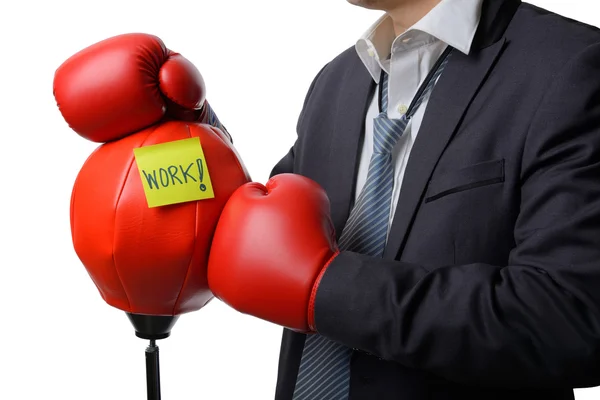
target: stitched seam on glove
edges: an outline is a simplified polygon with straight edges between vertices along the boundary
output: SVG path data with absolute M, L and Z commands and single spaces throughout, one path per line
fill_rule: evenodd
M 340 252 L 337 250 L 327 262 L 322 269 L 317 278 L 313 286 L 309 300 L 308 311 L 308 325 L 311 332 L 317 332 L 315 325 L 314 316 L 314 308 L 316 297 L 317 290 L 320 284 L 322 278 L 325 272 L 334 259 L 335 259 Z

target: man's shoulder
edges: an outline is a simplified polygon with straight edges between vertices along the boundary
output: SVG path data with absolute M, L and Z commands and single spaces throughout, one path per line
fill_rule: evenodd
M 315 89 L 320 88 L 320 91 L 325 91 L 331 93 L 336 91 L 347 80 L 349 71 L 358 72 L 358 77 L 364 74 L 364 77 L 370 76 L 367 70 L 358 56 L 355 46 L 351 46 L 340 53 L 324 65 L 314 78 L 310 89 L 309 94 Z M 355 78 L 357 75 L 353 74 Z
M 354 45 L 349 47 L 343 51 L 331 60 L 330 64 L 337 65 L 335 64 L 346 65 L 350 62 L 360 61 L 358 54 Z
M 556 53 L 557 57 L 575 54 L 592 45 L 600 43 L 600 29 L 595 26 L 564 16 L 532 4 L 523 2 L 507 28 L 506 36 L 512 43 L 519 43 L 524 47 L 552 53 Z
M 340 53 L 328 62 L 323 69 L 322 73 L 329 73 L 333 71 L 339 72 L 348 69 L 352 65 L 356 63 L 361 63 L 360 59 L 356 50 L 356 46 L 351 46 L 346 49 Z

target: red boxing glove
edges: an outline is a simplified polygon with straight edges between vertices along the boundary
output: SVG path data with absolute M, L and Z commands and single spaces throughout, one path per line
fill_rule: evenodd
M 320 280 L 328 265 L 338 253 L 333 225 L 330 218 L 329 201 L 325 191 L 315 182 L 299 175 L 283 174 L 271 178 L 266 186 L 256 183 L 248 183 L 237 189 L 226 204 L 219 221 L 212 243 L 208 269 L 209 287 L 215 296 L 238 311 L 302 332 L 314 332 L 314 299 Z
M 57 69 L 54 79 L 54 95 L 62 115 L 71 128 L 81 136 L 95 142 L 106 142 L 118 139 L 152 125 L 167 116 L 180 120 L 195 121 L 200 115 L 205 99 L 205 85 L 201 75 L 195 66 L 182 56 L 167 49 L 158 37 L 149 34 L 134 33 L 116 36 L 99 42 L 82 50 L 68 59 Z

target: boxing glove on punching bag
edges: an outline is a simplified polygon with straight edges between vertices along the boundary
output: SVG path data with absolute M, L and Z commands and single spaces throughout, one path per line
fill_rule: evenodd
M 222 208 L 235 189 L 249 180 L 249 176 L 231 144 L 220 130 L 212 126 L 173 120 L 169 115 L 169 107 L 176 103 L 178 116 L 182 109 L 200 110 L 205 100 L 205 84 L 198 70 L 182 56 L 167 49 L 159 38 L 145 34 L 125 34 L 99 42 L 73 55 L 56 70 L 54 82 L 54 94 L 61 113 L 71 128 L 83 137 L 96 142 L 109 142 L 98 147 L 84 164 L 74 184 L 71 202 L 71 224 L 74 249 L 107 303 L 129 313 L 147 315 L 170 316 L 200 309 L 212 296 L 206 284 L 206 265 L 210 241 Z M 215 198 L 154 208 L 148 208 L 140 176 L 134 158 L 134 148 L 184 139 L 198 136 L 204 152 L 215 194 Z
M 95 142 L 108 142 L 138 131 L 157 122 L 169 114 L 180 120 L 193 120 L 191 115 L 199 113 L 205 101 L 205 84 L 201 75 L 194 65 L 182 56 L 166 48 L 160 39 L 152 35 L 135 33 L 121 35 L 104 40 L 80 51 L 64 62 L 55 72 L 53 92 L 59 108 L 65 120 L 74 131 L 83 137 Z
M 73 55 L 57 69 L 54 79 L 54 94 L 60 111 L 68 125 L 82 137 L 95 142 L 103 142 L 84 163 L 73 186 L 70 209 L 71 231 L 74 248 L 105 302 L 127 313 L 139 336 L 154 341 L 168 336 L 172 326 L 180 314 L 198 310 L 211 300 L 212 294 L 208 287 L 206 273 L 209 248 L 218 219 L 227 200 L 237 188 L 251 179 L 228 137 L 217 127 L 192 121 L 200 115 L 206 115 L 205 86 L 201 75 L 191 63 L 180 55 L 167 49 L 159 38 L 145 34 L 125 34 L 99 42 Z M 156 207 L 149 207 L 133 149 L 197 137 L 203 149 L 205 168 L 209 171 L 214 197 Z

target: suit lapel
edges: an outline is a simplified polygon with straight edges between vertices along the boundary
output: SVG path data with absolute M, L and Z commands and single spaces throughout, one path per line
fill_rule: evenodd
M 446 146 L 451 139 L 470 103 L 504 47 L 505 39 L 501 39 L 494 44 L 468 56 L 455 50 L 433 91 L 428 103 L 424 118 L 410 155 L 387 245 L 384 254 L 384 258 L 394 259 L 402 248 L 426 187 L 428 181 L 438 160 Z
M 420 130 L 410 155 L 387 245 L 384 254 L 384 258 L 394 259 L 403 247 L 429 179 L 441 155 L 457 129 L 465 112 L 504 48 L 506 41 L 504 35 L 507 28 L 521 4 L 521 0 L 483 0 L 480 22 L 471 47 L 471 54 L 467 56 L 457 51 L 453 54 L 431 95 Z
M 374 81 L 357 55 L 348 69 L 342 82 L 337 104 L 336 125 L 333 134 L 328 168 L 327 189 L 331 204 L 332 218 L 338 239 L 347 220 L 353 200 L 356 172 L 359 156 L 360 147 L 364 133 L 364 127 L 367 110 L 371 100 L 375 85 Z

